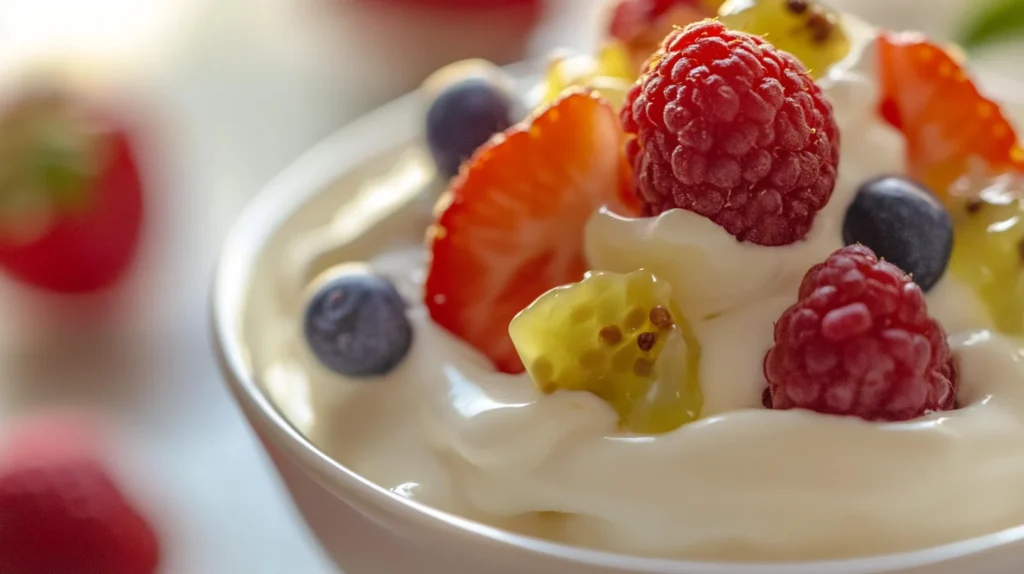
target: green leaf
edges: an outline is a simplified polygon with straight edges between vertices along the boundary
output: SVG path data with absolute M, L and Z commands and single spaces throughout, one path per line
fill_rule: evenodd
M 32 169 L 38 185 L 47 192 L 55 205 L 65 209 L 77 209 L 86 203 L 89 182 L 95 175 L 91 150 L 80 145 L 76 147 L 73 142 L 54 140 L 41 143 L 34 152 Z
M 957 34 L 957 42 L 965 48 L 972 49 L 997 41 L 1024 35 L 1024 0 L 991 0 L 985 3 L 978 3 L 971 9 L 972 13 L 967 15 Z

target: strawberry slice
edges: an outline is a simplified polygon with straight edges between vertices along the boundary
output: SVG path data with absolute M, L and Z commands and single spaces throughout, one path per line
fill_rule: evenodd
M 971 169 L 977 160 L 994 173 L 1024 170 L 1024 151 L 1019 144 L 1014 129 L 996 103 L 981 94 L 958 61 L 941 47 L 916 34 L 884 34 L 878 39 L 878 59 L 882 98 L 880 104 L 881 115 L 892 125 L 902 131 L 906 139 L 909 175 L 928 185 L 939 196 L 946 197 L 952 184 Z
M 589 218 L 602 204 L 619 213 L 630 214 L 636 211 L 623 201 L 623 183 L 631 178 L 623 151 L 623 136 L 615 111 L 596 95 L 571 91 L 532 118 L 500 134 L 476 151 L 440 202 L 438 219 L 430 234 L 432 255 L 425 287 L 425 301 L 434 321 L 485 354 L 501 372 L 518 373 L 524 370 L 507 331 L 513 317 L 543 293 L 555 287 L 580 280 L 587 269 L 583 247 L 583 228 Z

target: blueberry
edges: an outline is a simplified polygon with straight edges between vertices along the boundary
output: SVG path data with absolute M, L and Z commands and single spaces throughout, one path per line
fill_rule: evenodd
M 877 255 L 896 265 L 909 274 L 922 289 L 927 291 L 937 283 L 947 268 L 953 245 L 953 225 L 950 215 L 941 202 L 927 189 L 917 183 L 900 177 L 886 176 L 863 183 L 846 213 L 843 228 L 843 240 L 846 245 L 860 243 L 874 250 Z
M 430 106 L 426 118 L 426 138 L 430 151 L 441 174 L 448 178 L 457 174 L 461 163 L 493 135 L 506 129 L 513 123 L 514 97 L 501 85 L 489 76 L 480 75 L 467 77 L 450 84 L 441 90 Z
M 412 329 L 407 317 L 405 302 L 392 283 L 386 279 L 370 272 L 360 270 L 339 272 L 320 286 L 308 301 L 304 321 L 304 331 L 307 343 L 320 362 L 330 369 L 345 376 L 362 377 L 385 374 L 398 365 L 410 350 L 412 339 Z

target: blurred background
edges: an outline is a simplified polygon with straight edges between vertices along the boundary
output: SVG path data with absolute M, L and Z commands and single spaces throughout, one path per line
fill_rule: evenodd
M 585 0 L 443 2 L 435 0 L 0 0 L 0 94 L 18 88 L 29 74 L 51 73 L 102 102 L 128 124 L 147 204 L 139 259 L 126 281 L 102 299 L 45 295 L 4 277 L 0 285 L 0 430 L 9 428 L 17 418 L 68 404 L 97 413 L 108 427 L 116 474 L 154 523 L 164 551 L 160 573 L 334 573 L 298 519 L 217 373 L 207 331 L 207 291 L 220 239 L 242 206 L 266 181 L 309 146 L 370 109 L 417 86 L 436 67 L 472 55 L 507 62 L 544 55 L 561 46 L 587 50 L 596 39 L 603 1 Z M 891 27 L 919 29 L 944 40 L 958 36 L 966 13 L 979 10 L 983 0 L 833 0 L 831 4 Z M 977 52 L 977 68 L 986 76 L 1017 75 L 1024 45 L 1010 36 Z

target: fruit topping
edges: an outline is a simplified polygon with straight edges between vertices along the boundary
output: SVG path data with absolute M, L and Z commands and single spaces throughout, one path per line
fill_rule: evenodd
M 494 135 L 506 129 L 514 123 L 517 104 L 513 81 L 499 68 L 490 63 L 478 60 L 470 60 L 453 64 L 434 73 L 424 84 L 425 92 L 433 98 L 426 115 L 426 141 L 440 173 L 445 177 L 451 177 L 457 173 L 462 162 L 470 157 L 475 150 Z
M 739 240 L 770 246 L 790 244 L 806 236 L 818 211 L 829 201 L 835 183 L 839 149 L 839 135 L 831 107 L 820 89 L 791 55 L 781 52 L 757 36 L 729 30 L 716 21 L 704 21 L 670 33 L 654 61 L 629 94 L 621 117 L 628 138 L 626 154 L 634 169 L 637 190 L 646 215 L 655 215 L 673 208 L 683 208 L 709 218 Z
M 425 287 L 425 302 L 434 321 L 485 354 L 501 372 L 520 373 L 524 369 L 508 334 L 508 326 L 513 317 L 543 293 L 555 287 L 580 280 L 587 269 L 583 248 L 583 229 L 588 219 L 603 205 L 623 215 L 634 212 L 623 200 L 629 176 L 622 152 L 622 133 L 615 113 L 608 104 L 595 95 L 572 91 L 531 119 L 511 129 L 478 150 L 438 203 L 438 220 L 429 233 L 431 256 Z
M 1019 176 L 1007 175 L 975 187 L 975 197 L 954 212 L 957 236 L 950 266 L 952 274 L 974 288 L 985 304 L 994 323 L 999 330 L 1017 335 L 1024 334 L 1024 183 Z
M 619 44 L 609 44 L 602 49 L 596 58 L 586 54 L 580 55 L 560 55 L 553 58 L 549 65 L 545 79 L 545 87 L 544 102 L 552 102 L 558 99 L 564 90 L 573 87 L 583 87 L 595 90 L 616 109 L 620 109 L 635 78 L 627 60 L 627 56 Z
M 624 47 L 629 55 L 630 64 L 634 75 L 642 70 L 646 61 L 658 48 L 663 38 L 675 28 L 715 16 L 722 0 L 617 0 L 611 12 L 609 27 L 609 36 Z
M 0 112 L 0 242 L 0 266 L 15 278 L 34 287 L 60 293 L 84 293 L 102 290 L 117 284 L 129 270 L 137 252 L 143 224 L 143 189 L 127 125 L 119 118 L 80 99 L 76 94 L 49 87 L 19 95 Z
M 99 445 L 93 444 L 95 429 L 84 421 L 49 416 L 20 423 L 10 436 L 6 448 L 0 455 L 0 570 L 5 574 L 152 574 L 157 571 L 160 559 L 159 542 L 152 528 L 135 508 L 110 475 L 101 459 Z
M 901 268 L 926 292 L 932 288 L 944 274 L 953 248 L 953 224 L 948 211 L 934 195 L 915 182 L 901 177 L 886 176 L 868 181 L 861 186 L 846 212 L 843 227 L 843 239 L 845 246 L 860 243 L 870 248 L 880 257 Z
M 772 409 L 804 408 L 827 414 L 850 415 L 873 421 L 903 421 L 955 407 L 957 384 L 955 367 L 942 326 L 929 316 L 922 291 L 901 269 L 885 261 L 880 261 L 870 249 L 859 244 L 842 248 L 806 273 L 799 290 L 797 302 L 782 314 L 775 326 L 775 343 L 764 359 L 764 373 L 770 388 Z
M 813 0 L 727 0 L 719 10 L 719 20 L 729 28 L 761 36 L 776 47 L 797 57 L 815 78 L 824 76 L 832 65 L 844 59 L 850 52 L 850 43 L 836 13 Z
M 406 314 L 406 304 L 393 284 L 364 265 L 346 264 L 328 270 L 315 282 L 305 310 L 304 332 L 309 348 L 323 365 L 340 374 L 351 377 L 366 377 L 386 374 L 403 361 L 411 346 L 413 333 Z
M 915 34 L 882 34 L 878 40 L 878 63 L 882 93 L 880 108 L 882 116 L 905 135 L 908 171 L 911 177 L 921 182 L 950 204 L 949 187 L 961 176 L 976 170 L 975 162 L 992 174 L 1024 171 L 1024 151 L 1018 143 L 1016 134 L 997 104 L 982 95 L 956 59 L 940 47 Z
M 515 317 L 509 329 L 515 347 L 537 387 L 546 394 L 560 390 L 591 392 L 608 402 L 618 412 L 623 430 L 641 433 L 667 432 L 699 417 L 703 399 L 698 381 L 700 347 L 688 322 L 671 301 L 671 287 L 648 272 L 641 270 L 626 274 L 594 272 L 578 283 L 556 288 L 546 293 Z

